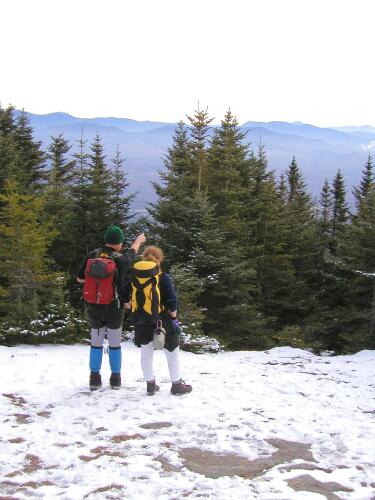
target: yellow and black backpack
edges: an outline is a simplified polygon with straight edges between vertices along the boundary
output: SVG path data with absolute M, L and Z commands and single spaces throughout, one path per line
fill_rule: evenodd
M 150 261 L 139 261 L 134 264 L 133 269 L 132 291 L 131 302 L 131 309 L 136 318 L 143 318 L 152 321 L 157 321 L 164 308 L 161 304 L 161 300 L 159 283 L 161 274 L 159 266 L 155 263 Z

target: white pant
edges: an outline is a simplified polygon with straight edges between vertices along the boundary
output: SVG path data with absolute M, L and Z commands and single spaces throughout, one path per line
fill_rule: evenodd
M 153 341 L 148 344 L 141 346 L 141 365 L 143 374 L 145 380 L 149 382 L 155 380 L 155 377 L 153 367 L 153 362 L 154 350 Z M 179 351 L 179 346 L 171 352 L 165 349 L 164 348 L 165 357 L 166 355 L 171 381 L 174 382 L 181 380 L 180 370 Z

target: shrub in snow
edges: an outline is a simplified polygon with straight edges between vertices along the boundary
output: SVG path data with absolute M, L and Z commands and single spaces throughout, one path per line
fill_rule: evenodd
M 130 330 L 127 329 L 122 332 L 122 336 L 121 337 L 122 341 L 128 341 L 132 342 L 134 341 L 134 337 L 135 333 L 134 331 Z
M 0 325 L 0 343 L 4 345 L 12 345 L 20 343 L 38 344 L 41 343 L 62 343 L 69 344 L 83 341 L 88 335 L 89 328 L 86 321 L 78 317 L 76 312 L 67 304 L 65 304 L 65 311 L 51 303 L 47 311 L 43 311 L 36 317 L 20 325 L 15 324 L 15 322 L 5 322 Z
M 211 353 L 215 353 L 223 351 L 223 347 L 217 339 L 203 335 L 193 336 L 190 334 L 183 331 L 180 338 L 180 345 L 181 349 L 187 351 L 197 353 L 205 353 L 209 352 Z

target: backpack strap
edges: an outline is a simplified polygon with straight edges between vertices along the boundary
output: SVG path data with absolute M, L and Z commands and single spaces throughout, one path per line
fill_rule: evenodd
M 144 307 L 146 298 L 144 293 L 144 289 L 151 284 L 151 299 L 152 297 L 151 306 L 151 313 L 152 317 L 156 322 L 159 317 L 159 310 L 158 312 L 159 303 L 157 291 L 157 281 L 155 276 L 153 276 L 147 280 L 143 283 L 141 283 L 136 279 L 133 280 L 133 284 L 136 289 L 136 299 L 137 307 L 136 311 L 144 310 Z
M 118 268 L 115 259 L 115 257 L 120 255 L 122 255 L 115 251 L 113 252 L 108 252 L 103 248 L 99 248 L 95 250 L 96 252 L 96 258 L 101 258 L 102 255 L 111 260 L 116 264 L 115 269 L 115 274 L 114 274 L 112 282 L 113 290 L 114 302 L 115 300 L 119 308 L 120 308 L 120 304 L 117 287 Z

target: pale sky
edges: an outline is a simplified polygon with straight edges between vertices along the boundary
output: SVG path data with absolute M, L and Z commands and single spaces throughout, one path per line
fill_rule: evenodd
M 375 124 L 375 63 L 374 50 L 375 0 L 0 0 L 0 38 L 1 54 L 0 101 L 4 107 L 10 103 L 33 113 L 63 111 L 82 117 L 111 116 L 174 122 L 193 112 L 199 100 L 201 107 L 207 107 L 217 124 L 229 107 L 242 123 L 249 120 L 264 121 L 278 120 L 299 121 L 321 126 Z

